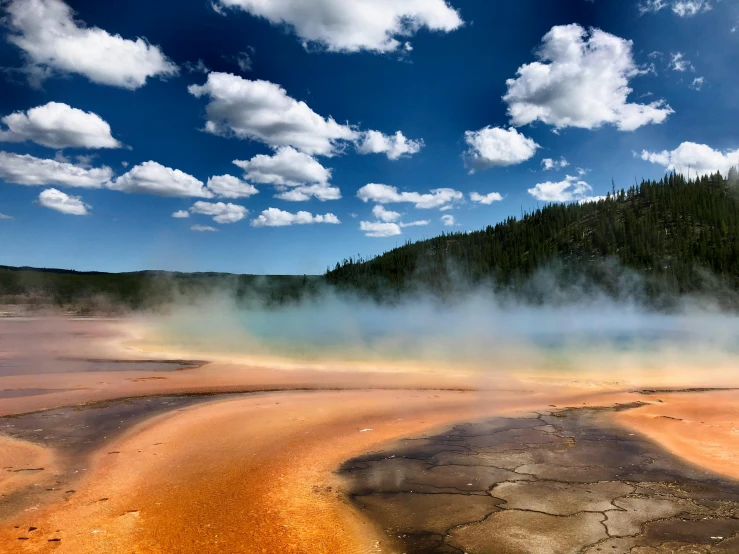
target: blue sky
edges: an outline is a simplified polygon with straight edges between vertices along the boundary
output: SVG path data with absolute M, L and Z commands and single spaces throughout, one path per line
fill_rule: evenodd
M 450 231 L 475 230 L 548 202 L 589 201 L 639 178 L 658 178 L 670 169 L 703 174 L 739 162 L 739 29 L 739 2 L 728 0 L 522 0 L 504 3 L 475 0 L 180 0 L 109 2 L 82 0 L 4 0 L 0 60 L 0 264 L 115 271 L 155 269 L 249 273 L 319 273 L 345 256 L 372 256 L 400 244 Z

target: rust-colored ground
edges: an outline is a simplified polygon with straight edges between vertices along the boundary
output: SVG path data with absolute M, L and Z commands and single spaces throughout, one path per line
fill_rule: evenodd
M 642 433 L 663 446 L 673 453 L 695 464 L 732 478 L 739 479 L 739 391 L 710 391 L 712 392 L 656 394 L 653 398 L 660 401 L 638 409 L 620 413 L 615 416 L 616 420 Z
M 332 472 L 344 460 L 399 437 L 416 434 L 445 423 L 476 418 L 510 409 L 526 401 L 499 394 L 481 398 L 464 392 L 352 391 L 345 392 L 279 393 L 201 405 L 173 415 L 162 416 L 140 426 L 108 448 L 120 454 L 101 454 L 77 493 L 68 502 L 33 511 L 15 520 L 21 527 L 3 526 L 0 544 L 38 553 L 54 548 L 62 552 L 162 552 L 369 552 L 377 550 L 379 536 L 341 500 L 341 484 Z M 29 527 L 38 527 L 31 533 L 20 532 Z M 19 542 L 18 536 L 29 536 L 29 540 Z M 48 543 L 49 538 L 60 538 L 60 542 Z
M 6 339 L 0 346 L 0 391 L 12 391 L 0 397 L 0 416 L 114 398 L 160 394 L 272 390 L 277 392 L 210 402 L 152 418 L 130 429 L 93 456 L 70 496 L 36 505 L 0 523 L 0 552 L 141 553 L 202 552 L 384 552 L 381 535 L 341 499 L 342 484 L 333 472 L 344 461 L 400 437 L 417 435 L 450 423 L 525 410 L 644 401 L 656 404 L 618 417 L 689 460 L 736 477 L 733 456 L 718 463 L 720 449 L 736 449 L 736 434 L 728 428 L 739 421 L 731 407 L 737 396 L 712 394 L 643 396 L 633 392 L 634 383 L 601 383 L 596 372 L 591 379 L 546 378 L 506 376 L 482 380 L 479 374 L 457 371 L 425 373 L 416 369 L 388 371 L 300 368 L 280 370 L 223 361 L 181 371 L 123 370 L 92 371 L 86 366 L 61 372 L 55 360 L 61 357 L 139 359 L 142 354 L 126 347 L 125 321 L 78 321 L 0 322 L 0 335 Z M 60 468 L 58 453 L 42 446 L 3 438 L 0 444 L 0 466 L 17 468 L 44 465 L 47 476 Z M 44 481 L 34 472 L 1 472 L 0 493 L 9 494 Z M 703 441 L 681 431 L 686 420 L 702 422 Z M 683 422 L 668 420 L 657 415 L 683 418 Z M 645 379 L 640 386 L 658 385 Z M 720 406 L 711 398 L 726 398 Z M 145 357 L 168 355 L 148 352 Z

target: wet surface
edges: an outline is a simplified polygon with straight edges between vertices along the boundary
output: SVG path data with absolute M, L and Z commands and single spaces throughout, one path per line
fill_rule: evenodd
M 44 389 L 24 388 L 22 389 L 4 389 L 0 390 L 0 399 L 11 398 L 17 398 L 29 396 L 34 396 L 68 391 L 74 389 Z
M 366 455 L 347 462 L 339 471 L 347 478 L 349 498 L 386 531 L 393 548 L 405 553 L 480 554 L 624 554 L 694 554 L 739 553 L 739 482 L 725 479 L 678 459 L 644 437 L 624 429 L 609 418 L 609 412 L 637 406 L 625 405 L 609 409 L 574 409 L 535 413 L 515 418 L 497 418 L 478 423 L 459 425 L 440 435 L 404 440 L 384 452 Z
M 60 454 L 73 457 L 84 456 L 116 438 L 119 434 L 136 424 L 153 416 L 212 400 L 234 395 L 203 395 L 146 397 L 109 401 L 43 411 L 13 416 L 0 417 L 0 433 L 10 437 L 54 448 Z
M 125 399 L 49 410 L 14 416 L 0 417 L 0 434 L 53 449 L 58 458 L 57 466 L 54 470 L 44 467 L 15 467 L 9 466 L 0 468 L 0 482 L 3 474 L 33 474 L 38 478 L 31 486 L 22 488 L 9 493 L 0 493 L 0 520 L 51 500 L 63 500 L 74 494 L 76 481 L 86 473 L 92 452 L 100 450 L 131 427 L 154 416 L 186 408 L 190 406 L 224 398 L 232 398 L 236 395 L 214 395 L 168 396 Z M 119 452 L 111 450 L 107 455 L 115 455 Z
M 61 358 L 40 360 L 24 358 L 12 358 L 8 359 L 0 359 L 0 376 L 28 375 L 38 373 L 75 373 L 125 371 L 148 371 L 157 372 L 193 369 L 201 366 L 206 362 L 185 360 L 142 360 L 86 359 Z

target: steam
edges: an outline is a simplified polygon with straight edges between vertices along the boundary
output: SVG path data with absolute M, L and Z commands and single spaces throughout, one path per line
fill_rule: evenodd
M 622 385 L 660 382 L 727 385 L 738 359 L 739 318 L 720 311 L 715 303 L 702 298 L 682 298 L 669 313 L 646 309 L 637 295 L 625 292 L 620 300 L 602 292 L 573 287 L 559 288 L 545 274 L 538 274 L 530 285 L 538 290 L 551 286 L 548 300 L 534 304 L 522 302 L 512 295 L 492 292 L 491 287 L 475 287 L 443 300 L 421 290 L 390 305 L 327 289 L 320 294 L 280 308 L 268 308 L 256 302 L 239 305 L 228 290 L 215 293 L 189 304 L 176 306 L 166 315 L 141 319 L 146 339 L 138 343 L 141 348 L 164 348 L 179 355 L 261 366 L 334 370 L 409 371 L 474 374 L 483 380 L 513 377 L 542 381 L 563 379 Z M 626 288 L 639 282 L 635 275 L 625 275 L 621 285 Z

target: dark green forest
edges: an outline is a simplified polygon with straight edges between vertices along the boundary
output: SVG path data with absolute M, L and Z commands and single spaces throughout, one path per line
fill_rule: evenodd
M 735 168 L 724 178 L 720 173 L 689 180 L 673 172 L 659 181 L 645 181 L 626 190 L 613 188 L 606 198 L 596 202 L 552 204 L 475 232 L 448 233 L 431 239 L 403 245 L 372 259 L 347 258 L 321 276 L 266 276 L 149 271 L 117 274 L 0 266 L 0 304 L 51 305 L 82 313 L 128 309 L 151 309 L 225 290 L 238 303 L 278 306 L 320 295 L 325 289 L 362 295 L 386 303 L 418 291 L 446 298 L 467 290 L 484 288 L 534 303 L 549 301 L 556 296 L 566 299 L 592 293 L 604 294 L 617 299 L 631 299 L 659 308 L 668 307 L 684 296 L 709 296 L 725 309 L 739 310 L 739 181 Z
M 326 272 L 327 283 L 337 287 L 362 290 L 378 299 L 417 289 L 445 295 L 469 286 L 488 286 L 496 290 L 516 293 L 534 302 L 545 300 L 552 287 L 598 290 L 617 298 L 629 295 L 652 304 L 669 304 L 674 298 L 688 294 L 710 294 L 724 303 L 733 303 L 739 287 L 739 204 L 737 171 L 734 167 L 725 179 L 720 173 L 688 181 L 684 176 L 673 173 L 658 181 L 645 181 L 626 190 L 613 188 L 606 198 L 597 202 L 552 204 L 475 232 L 448 233 L 428 240 L 406 244 L 373 259 L 347 259 Z M 550 279 L 540 278 L 545 271 Z
M 224 293 L 244 305 L 254 302 L 270 307 L 298 301 L 308 296 L 318 295 L 324 278 L 317 276 L 273 276 L 239 275 L 216 273 L 185 273 L 154 271 L 123 273 L 81 272 L 66 270 L 0 266 L 0 304 L 21 304 L 38 307 L 53 306 L 72 310 L 79 314 L 133 310 L 157 309 L 178 302 L 185 302 L 212 294 Z

